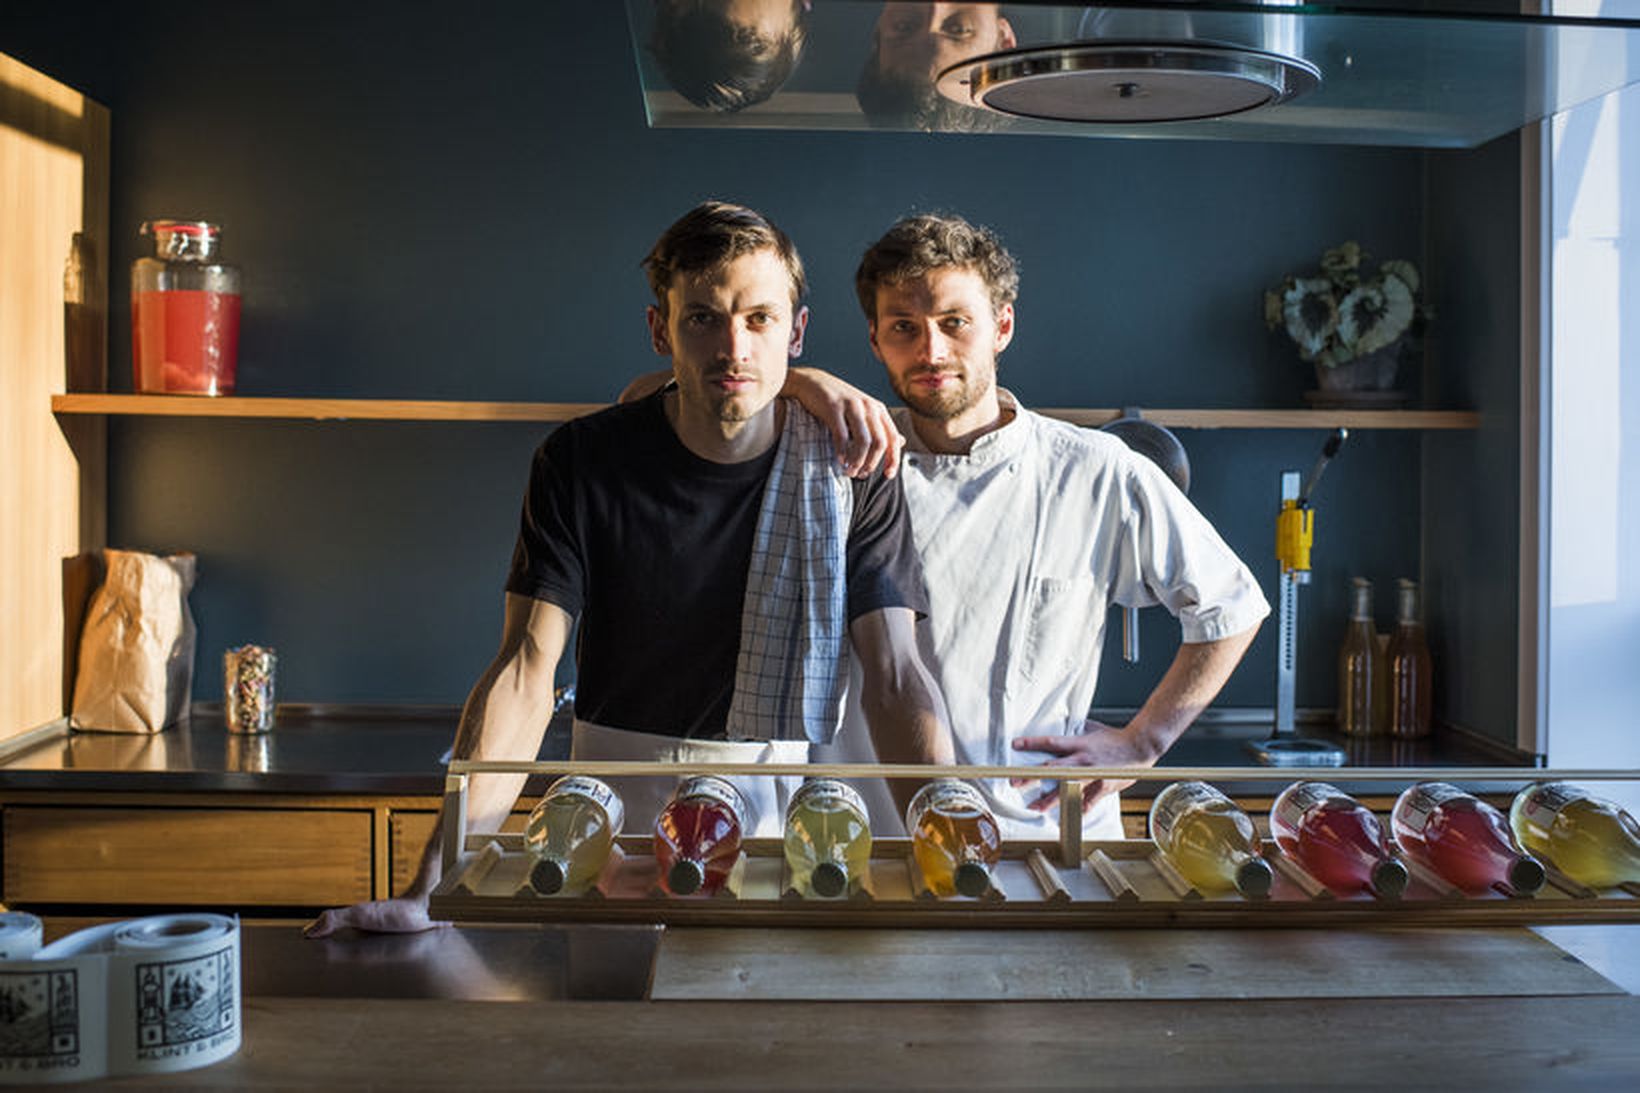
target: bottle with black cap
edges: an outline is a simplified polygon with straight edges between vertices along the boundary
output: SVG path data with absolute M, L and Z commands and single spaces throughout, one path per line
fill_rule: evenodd
M 1350 895 L 1364 890 L 1386 900 L 1400 897 L 1409 878 L 1405 865 L 1398 860 L 1382 824 L 1370 809 L 1333 786 L 1322 782 L 1302 781 L 1290 785 L 1277 796 L 1270 813 L 1270 830 L 1281 850 L 1329 888 Z
M 623 801 L 606 783 L 594 778 L 570 775 L 555 781 L 532 811 L 525 828 L 525 850 L 534 860 L 528 880 L 537 893 L 548 895 L 564 891 L 578 891 L 594 880 L 603 868 L 624 819 Z
M 674 895 L 711 894 L 721 889 L 741 854 L 742 841 L 751 821 L 748 802 L 731 782 L 713 775 L 700 775 L 683 780 L 654 823 L 654 853 L 667 891 Z
M 1252 819 L 1214 786 L 1198 781 L 1181 781 L 1168 786 L 1155 797 L 1149 815 L 1149 829 L 1156 846 L 1190 883 L 1202 891 L 1227 891 L 1233 889 L 1254 899 L 1268 895 L 1273 881 L 1273 871 L 1262 855 L 1262 845 Z
M 795 792 L 787 808 L 784 841 L 784 854 L 792 887 L 801 893 L 827 897 L 842 896 L 861 881 L 869 868 L 873 840 L 864 799 L 849 784 L 835 778 L 810 778 Z
M 1409 787 L 1397 800 L 1392 813 L 1392 832 L 1403 852 L 1458 888 L 1473 894 L 1499 888 L 1510 894 L 1529 895 L 1541 888 L 1547 876 L 1541 863 L 1518 847 L 1505 817 L 1498 809 L 1451 784 L 1426 781 Z
M 904 821 L 913 841 L 913 854 L 929 891 L 938 896 L 984 896 L 992 887 L 992 870 L 1001 856 L 1000 828 L 984 797 L 972 786 L 957 779 L 943 778 L 926 783 L 911 801 Z

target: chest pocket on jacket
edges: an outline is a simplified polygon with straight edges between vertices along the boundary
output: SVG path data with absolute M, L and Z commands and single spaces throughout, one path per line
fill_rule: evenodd
M 1091 657 L 1099 614 L 1095 604 L 1095 581 L 1090 577 L 1076 578 L 1039 577 L 1031 579 L 1027 596 L 1024 639 L 1019 649 L 1021 675 L 1025 680 L 1046 681 L 1074 673 Z

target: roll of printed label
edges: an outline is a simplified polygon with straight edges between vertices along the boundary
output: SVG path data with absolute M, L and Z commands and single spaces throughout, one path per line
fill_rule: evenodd
M 42 923 L 36 916 L 23 912 L 2 912 L 0 916 L 0 961 L 23 960 L 30 959 L 41 946 L 43 937 Z
M 76 1081 L 111 1076 L 175 1072 L 217 1062 L 237 1052 L 242 1037 L 239 927 L 236 919 L 210 914 L 184 913 L 102 924 L 67 936 L 28 955 L 16 956 L 26 943 L 29 927 L 27 915 L 0 915 L 0 950 L 8 955 L 0 964 L 0 1084 Z M 39 922 L 33 922 L 37 946 Z

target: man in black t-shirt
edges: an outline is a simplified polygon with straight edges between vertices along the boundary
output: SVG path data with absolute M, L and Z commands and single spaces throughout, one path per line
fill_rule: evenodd
M 784 762 L 806 754 L 806 740 L 778 739 L 771 745 L 722 740 L 732 719 L 742 623 L 760 509 L 783 429 L 800 408 L 776 400 L 791 359 L 800 354 L 807 317 L 801 261 L 787 237 L 757 212 L 711 201 L 690 211 L 663 235 L 644 262 L 657 302 L 647 310 L 653 349 L 672 360 L 673 384 L 649 398 L 568 423 L 548 437 L 535 456 L 507 590 L 502 647 L 466 702 L 453 753 L 458 758 L 534 758 L 550 713 L 555 667 L 580 616 L 575 753 L 578 758 L 766 758 Z M 882 762 L 951 762 L 953 753 L 942 699 L 918 655 L 913 626 L 926 605 L 899 486 L 879 475 L 849 484 L 842 554 L 846 634 L 860 663 L 861 695 Z M 343 926 L 400 932 L 428 928 L 427 899 L 442 870 L 437 834 L 407 895 L 323 913 L 308 931 L 322 937 Z M 475 830 L 497 830 L 522 788 L 524 775 L 484 775 L 473 778 L 467 819 Z M 787 550 L 806 551 L 808 531 L 799 531 Z

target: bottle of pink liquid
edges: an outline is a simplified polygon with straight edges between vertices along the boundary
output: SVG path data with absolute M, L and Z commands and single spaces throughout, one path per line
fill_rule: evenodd
M 745 799 L 730 782 L 706 774 L 685 779 L 656 819 L 654 833 L 654 852 L 666 888 L 672 895 L 710 894 L 720 890 L 740 855 L 742 840 L 749 817 Z
M 1503 885 L 1519 895 L 1537 891 L 1546 880 L 1543 865 L 1518 847 L 1503 814 L 1481 800 L 1449 784 L 1434 782 L 1414 785 L 1400 795 L 1392 812 L 1392 828 L 1396 841 L 1406 855 L 1431 869 L 1454 886 L 1472 893 Z
M 1381 823 L 1369 808 L 1329 784 L 1304 780 L 1288 787 L 1276 799 L 1270 814 L 1270 830 L 1283 852 L 1303 866 L 1312 876 L 1337 892 L 1352 894 L 1365 890 L 1385 899 L 1397 899 L 1407 885 L 1407 869 L 1396 857 Z

